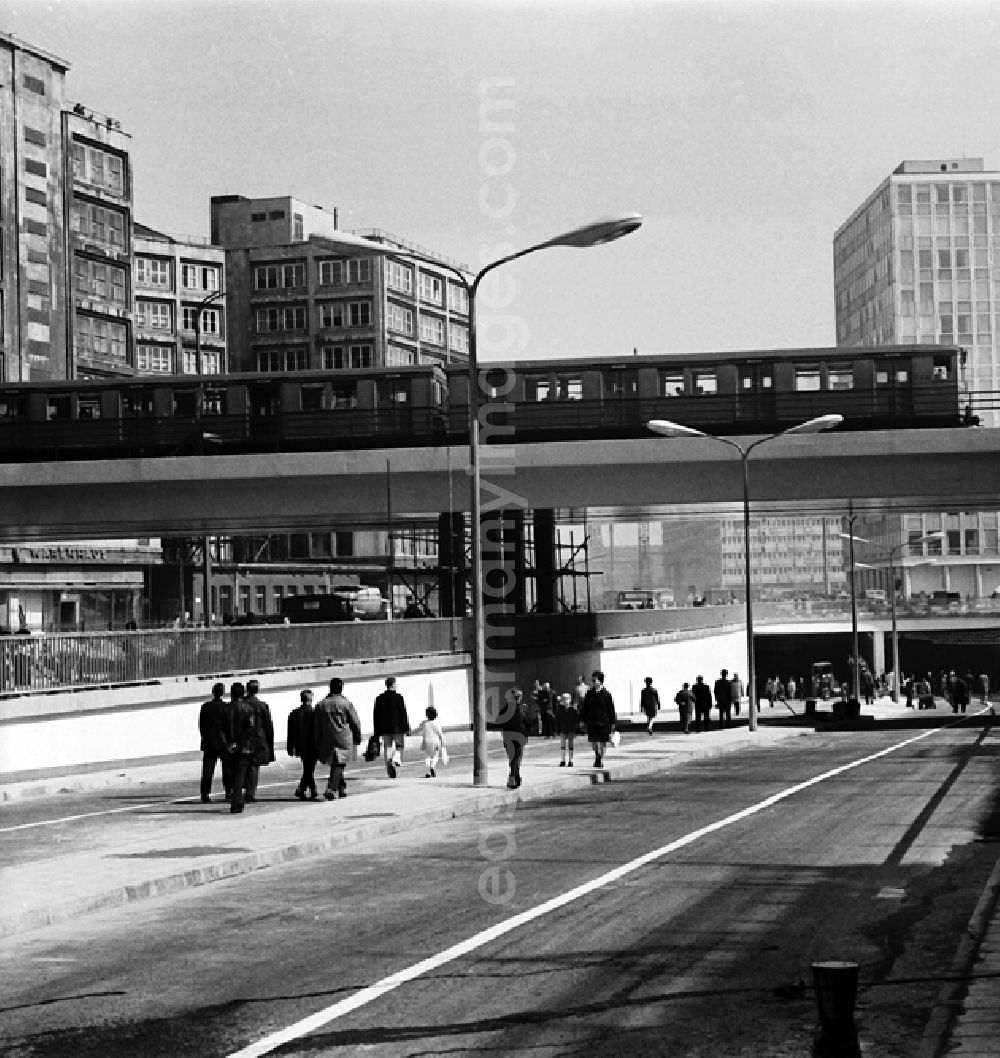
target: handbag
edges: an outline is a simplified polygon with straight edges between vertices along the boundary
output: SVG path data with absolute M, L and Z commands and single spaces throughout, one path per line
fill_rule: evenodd
M 365 761 L 372 762 L 378 758 L 381 749 L 380 738 L 376 735 L 372 735 L 369 739 L 365 750 L 363 754 Z
M 449 763 L 449 757 L 447 749 L 443 744 L 440 751 L 440 760 L 441 764 L 447 766 Z
M 620 744 L 621 740 L 621 735 L 619 731 L 615 730 L 611 732 L 610 738 L 610 742 L 613 747 L 617 749 Z

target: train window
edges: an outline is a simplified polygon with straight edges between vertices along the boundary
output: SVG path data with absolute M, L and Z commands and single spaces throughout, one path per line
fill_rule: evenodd
M 301 388 L 301 410 L 307 412 L 314 412 L 323 410 L 324 404 L 323 398 L 324 392 L 324 388 L 322 384 L 316 385 L 303 385 Z
M 551 394 L 551 385 L 548 375 L 525 375 L 525 398 L 526 402 L 541 402 L 549 399 Z
M 875 379 L 876 385 L 887 385 L 889 380 L 889 374 L 888 369 L 880 368 L 875 371 Z
M 561 376 L 556 378 L 556 399 L 563 400 L 582 400 L 583 396 L 583 380 L 581 376 Z
M 820 371 L 818 366 L 809 365 L 795 368 L 794 388 L 796 392 L 800 392 L 819 391 L 821 387 Z
M 47 403 L 47 409 L 46 416 L 48 421 L 61 420 L 68 420 L 70 417 L 70 398 L 68 395 L 60 397 L 49 397 Z
M 81 420 L 95 420 L 101 418 L 101 410 L 100 397 L 80 397 L 78 400 L 78 418 Z
M 224 406 L 224 395 L 222 390 L 205 390 L 203 396 L 202 411 L 203 415 L 222 415 Z
M 715 371 L 695 371 L 693 378 L 694 387 L 696 395 L 713 395 L 718 392 L 717 377 Z
M 853 371 L 850 364 L 831 364 L 828 369 L 827 386 L 828 390 L 836 390 L 840 391 L 853 389 Z
M 153 410 L 153 396 L 151 391 L 139 390 L 134 390 L 123 393 L 122 398 L 122 411 L 124 416 L 142 416 L 151 415 Z
M 402 380 L 397 377 L 378 381 L 377 390 L 379 404 L 406 404 L 409 400 L 408 385 Z
M 660 371 L 660 394 L 667 397 L 683 395 L 685 386 L 683 371 Z
M 895 381 L 898 383 L 907 383 L 909 380 L 909 370 L 905 367 L 897 367 L 895 374 Z
M 356 386 L 348 384 L 349 385 L 335 385 L 331 387 L 331 404 L 332 408 L 340 410 L 353 409 L 357 407 L 358 401 Z
M 949 377 L 950 360 L 945 357 L 934 357 L 932 372 L 932 379 L 936 381 L 947 381 Z
M 0 418 L 4 418 L 23 417 L 26 413 L 26 399 L 22 396 L 12 394 L 10 395 L 0 395 Z
M 186 391 L 176 392 L 172 394 L 172 404 L 174 416 L 194 418 L 196 405 L 195 391 Z

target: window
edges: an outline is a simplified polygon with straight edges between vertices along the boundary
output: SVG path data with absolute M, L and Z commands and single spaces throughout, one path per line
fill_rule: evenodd
M 371 344 L 355 344 L 348 346 L 324 346 L 321 350 L 323 362 L 323 368 L 327 370 L 354 370 L 371 369 L 374 363 L 373 350 Z M 356 394 L 351 397 L 351 407 L 356 405 Z M 337 402 L 336 407 L 344 406 Z
M 390 288 L 408 294 L 413 294 L 413 272 L 412 268 L 400 262 L 389 260 L 386 265 L 387 273 L 387 283 Z
M 300 331 L 306 329 L 306 306 L 286 306 L 258 307 L 255 314 L 256 329 L 258 333 L 264 333 L 278 331 Z
M 45 95 L 45 82 L 41 79 L 24 73 L 23 78 L 23 84 L 26 89 L 40 95 Z
M 449 340 L 449 346 L 452 350 L 457 352 L 468 353 L 469 349 L 469 335 L 468 328 L 463 325 L 452 322 L 449 322 L 448 330 Z
M 145 344 L 138 344 L 137 349 L 137 368 L 140 372 L 160 374 L 172 374 L 172 348 Z
M 413 365 L 415 361 L 413 351 L 391 344 L 386 347 L 385 356 L 385 363 L 387 367 Z
M 125 272 L 123 268 L 77 256 L 74 260 L 74 287 L 77 293 L 85 297 L 111 301 L 119 305 L 125 306 Z
M 259 265 L 254 268 L 254 287 L 258 290 L 305 287 L 305 266 L 303 262 L 281 265 Z
M 341 268 L 342 262 L 338 260 L 336 261 L 325 260 L 320 262 L 319 268 L 320 276 L 319 280 L 320 284 L 326 286 L 341 285 Z
M 693 375 L 694 390 L 696 395 L 712 395 L 717 393 L 718 388 L 716 375 L 714 371 L 695 371 Z
M 140 257 L 136 259 L 136 276 L 138 284 L 166 288 L 170 288 L 170 261 L 163 259 L 144 258 Z
M 282 280 L 282 287 L 287 288 L 305 287 L 305 264 L 300 262 L 299 263 L 287 264 L 283 265 L 281 270 Z
M 420 294 L 421 300 L 441 305 L 443 296 L 443 285 L 442 280 L 438 277 L 427 273 L 421 272 L 420 277 Z
M 468 315 L 469 307 L 468 293 L 465 288 L 457 284 L 448 282 L 448 306 L 449 310 Z
M 185 349 L 183 353 L 183 371 L 184 375 L 211 374 L 221 374 L 221 365 L 220 354 L 216 351 L 202 349 L 201 356 L 201 369 L 199 373 L 197 351 Z
M 126 361 L 126 328 L 124 324 L 95 317 L 80 315 L 75 318 L 75 351 L 78 356 L 111 359 L 121 362 Z
M 582 376 L 576 375 L 571 376 L 557 376 L 555 382 L 556 389 L 555 394 L 556 399 L 561 400 L 582 400 L 583 396 L 583 381 Z
M 275 210 L 269 212 L 269 220 L 281 220 L 285 218 L 285 212 L 282 210 Z
M 421 340 L 426 341 L 432 344 L 444 346 L 444 324 L 442 320 L 428 315 L 420 314 L 420 336 Z
M 201 270 L 202 288 L 207 292 L 214 292 L 220 290 L 219 279 L 219 269 L 211 266 L 203 266 Z
M 660 373 L 660 395 L 670 397 L 683 395 L 684 391 L 685 383 L 683 372 L 679 371 L 665 371 Z
M 359 259 L 320 261 L 320 284 L 331 286 L 366 284 L 371 282 L 371 259 L 361 258 Z
M 333 302 L 320 305 L 320 323 L 323 328 L 340 328 L 345 326 L 346 312 L 346 304 L 341 302 Z
M 387 328 L 409 336 L 413 335 L 413 311 L 390 301 L 387 305 Z
M 201 314 L 200 332 L 204 335 L 219 335 L 220 314 L 218 309 L 204 309 Z M 198 310 L 196 307 L 184 306 L 183 311 L 183 330 L 188 331 L 194 331 L 196 326 Z
M 182 286 L 187 289 L 200 289 L 199 278 L 199 268 L 194 265 L 186 264 L 182 266 Z
M 527 402 L 541 402 L 549 399 L 551 392 L 550 380 L 548 375 L 525 375 L 525 398 Z
M 363 302 L 353 302 L 349 303 L 349 318 L 351 327 L 371 327 L 371 306 L 370 302 L 365 301 Z
M 70 226 L 85 239 L 90 239 L 113 246 L 125 247 L 125 224 L 124 215 L 116 210 L 74 199 Z
M 293 241 L 304 241 L 304 220 L 303 215 L 294 212 L 293 217 Z
M 171 318 L 171 308 L 169 304 L 163 303 L 139 301 L 136 307 L 137 324 L 140 328 L 171 331 L 172 327 Z
M 821 387 L 820 371 L 818 366 L 804 366 L 795 368 L 794 388 L 796 392 L 804 392 L 819 391 Z
M 262 350 L 257 353 L 258 370 L 262 372 L 273 372 L 277 373 L 308 370 L 308 350 L 303 348 L 275 350 Z
M 258 223 L 265 222 L 267 218 L 266 212 L 252 212 L 251 215 L 251 223 Z
M 853 371 L 849 364 L 836 364 L 830 366 L 828 370 L 827 388 L 830 390 L 849 390 L 853 389 Z

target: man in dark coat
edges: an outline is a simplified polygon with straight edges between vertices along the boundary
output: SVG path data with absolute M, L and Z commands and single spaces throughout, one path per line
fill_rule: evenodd
M 330 680 L 330 693 L 318 703 L 315 712 L 315 726 L 318 760 L 330 765 L 330 772 L 324 797 L 328 800 L 347 796 L 345 769 L 352 753 L 352 747 L 361 744 L 361 728 L 355 707 L 343 694 L 343 680 L 335 677 Z
M 580 716 L 587 729 L 587 735 L 595 753 L 594 767 L 602 767 L 607 744 L 616 725 L 616 714 L 612 696 L 604 685 L 604 673 L 596 669 L 592 674 L 592 684 L 585 696 Z
M 315 716 L 313 706 L 313 691 L 306 689 L 300 692 L 300 706 L 290 713 L 288 719 L 286 750 L 290 756 L 300 757 L 302 764 L 302 776 L 294 792 L 296 798 L 304 800 L 308 791 L 311 800 L 317 800 L 318 794 L 314 774 L 317 758 L 317 752 L 315 734 Z
M 720 678 L 715 681 L 714 688 L 715 701 L 719 712 L 720 726 L 727 727 L 731 726 L 732 696 L 732 688 L 727 669 L 721 669 Z
M 557 696 L 548 681 L 544 681 L 541 686 L 536 696 L 538 702 L 542 736 L 551 739 L 555 734 L 555 717 L 557 701 Z
M 384 752 L 387 775 L 391 778 L 396 778 L 396 767 L 402 764 L 402 753 L 404 748 L 405 734 L 410 730 L 410 726 L 403 697 L 395 690 L 396 678 L 389 675 L 385 681 L 386 690 L 380 693 L 375 700 L 373 714 L 373 733 L 380 738 Z
M 520 767 L 528 736 L 528 723 L 525 710 L 523 692 L 516 687 L 506 691 L 504 707 L 498 720 L 502 731 L 503 741 L 509 764 L 509 774 L 507 785 L 508 789 L 515 789 L 521 786 Z
M 712 691 L 703 681 L 703 677 L 698 675 L 694 684 L 691 689 L 695 699 L 695 725 L 696 731 L 701 731 L 703 723 L 705 732 L 710 730 L 710 719 L 712 704 Z
M 236 702 L 232 720 L 232 730 L 234 763 L 231 813 L 243 812 L 245 802 L 255 802 L 260 767 L 265 766 L 275 759 L 273 725 L 269 705 L 258 698 L 259 684 L 257 680 L 249 680 L 246 687 L 246 697 L 233 696 Z M 242 685 L 234 684 L 234 691 L 237 687 L 242 691 Z
M 231 798 L 232 782 L 232 759 L 227 749 L 231 741 L 229 733 L 229 708 L 223 697 L 225 690 L 224 683 L 215 683 L 212 689 L 213 697 L 202 705 L 199 716 L 199 727 L 203 760 L 200 790 L 202 803 L 211 803 L 210 795 L 217 761 L 221 763 L 222 780 L 227 801 Z
M 647 732 L 653 736 L 653 727 L 656 716 L 660 708 L 660 702 L 658 692 L 655 688 L 651 677 L 646 677 L 644 686 L 640 695 L 640 707 L 647 719 Z

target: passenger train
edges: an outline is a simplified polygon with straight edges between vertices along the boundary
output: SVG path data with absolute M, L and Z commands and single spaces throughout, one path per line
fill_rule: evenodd
M 844 415 L 843 430 L 955 427 L 970 421 L 961 406 L 965 352 L 958 346 L 914 345 L 525 361 L 510 366 L 482 365 L 480 402 L 487 422 L 501 431 L 483 430 L 483 442 L 644 437 L 649 419 L 666 419 L 714 434 L 748 434 L 778 431 L 816 416 L 835 412 Z M 469 378 L 467 367 L 426 365 L 376 371 L 121 378 L 100 380 L 0 384 L 0 458 L 15 461 L 460 444 L 467 439 Z

